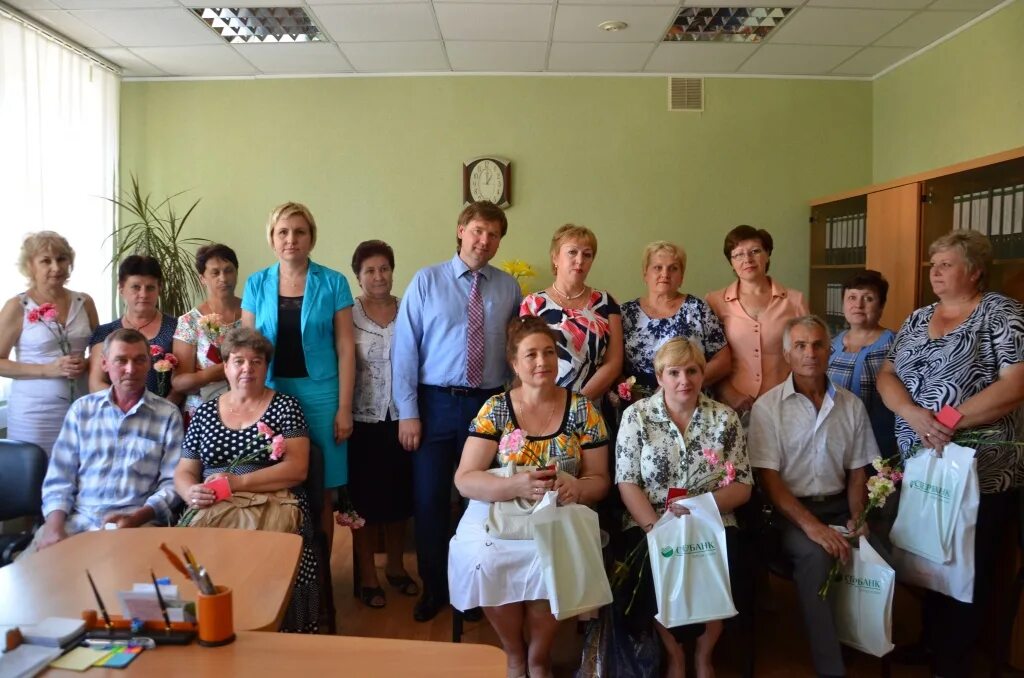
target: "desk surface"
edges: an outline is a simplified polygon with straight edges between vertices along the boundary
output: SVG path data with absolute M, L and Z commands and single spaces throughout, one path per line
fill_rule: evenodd
M 81 533 L 41 551 L 26 556 L 0 570 L 0 624 L 23 624 L 34 623 L 49 616 L 80 617 L 83 610 L 98 608 L 84 571 L 88 568 L 110 614 L 122 614 L 116 591 L 131 589 L 132 584 L 149 581 L 151 567 L 158 577 L 169 577 L 186 600 L 195 600 L 195 585 L 171 566 L 159 547 L 162 541 L 180 556 L 182 545 L 188 546 L 200 564 L 206 567 L 213 581 L 234 589 L 234 630 L 277 630 L 285 611 L 301 553 L 301 537 L 293 534 L 213 528 L 154 528 L 150 527 Z
M 238 632 L 236 642 L 220 648 L 203 648 L 195 644 L 184 647 L 161 646 L 144 652 L 125 670 L 92 668 L 85 673 L 49 669 L 42 677 L 75 676 L 89 678 L 124 678 L 126 673 L 141 676 L 161 676 L 186 675 L 190 678 L 223 678 L 227 676 L 300 675 L 344 675 L 350 677 L 380 678 L 384 676 L 449 677 L 485 678 L 506 676 L 505 654 L 498 648 L 488 645 L 334 636 L 247 632 Z

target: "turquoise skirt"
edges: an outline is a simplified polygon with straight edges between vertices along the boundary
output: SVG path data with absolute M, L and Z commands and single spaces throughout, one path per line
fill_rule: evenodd
M 311 440 L 322 452 L 324 459 L 324 488 L 334 488 L 346 485 L 348 477 L 347 441 L 336 443 L 334 437 L 334 422 L 338 407 L 338 379 L 336 375 L 333 379 L 315 380 L 308 378 L 294 378 L 274 377 L 268 378 L 268 386 L 277 391 L 296 398 L 301 406 L 308 425 Z

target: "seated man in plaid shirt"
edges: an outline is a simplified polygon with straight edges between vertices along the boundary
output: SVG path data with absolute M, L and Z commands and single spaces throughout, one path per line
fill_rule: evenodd
M 45 520 L 28 551 L 45 548 L 81 531 L 101 529 L 108 523 L 120 527 L 134 527 L 151 523 L 169 524 L 178 498 L 174 491 L 173 476 L 180 454 L 183 433 L 181 416 L 176 406 L 146 390 L 146 377 L 152 363 L 146 337 L 134 329 L 118 329 L 103 342 L 103 366 L 112 384 L 111 388 L 83 396 L 72 404 L 53 449 L 42 492 L 42 510 Z

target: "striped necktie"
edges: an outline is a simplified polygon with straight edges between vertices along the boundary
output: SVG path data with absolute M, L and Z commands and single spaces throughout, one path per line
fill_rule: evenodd
M 472 271 L 473 279 L 469 295 L 467 313 L 467 386 L 474 388 L 479 387 L 482 381 L 484 362 L 484 309 L 479 284 L 481 275 L 479 271 Z

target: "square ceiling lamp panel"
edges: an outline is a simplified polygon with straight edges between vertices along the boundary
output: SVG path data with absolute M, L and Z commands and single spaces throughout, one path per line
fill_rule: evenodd
M 228 43 L 291 43 L 316 42 L 325 40 L 320 30 L 302 8 L 294 7 L 279 8 L 271 7 L 246 8 L 241 7 L 206 7 L 190 9 Z
M 755 43 L 762 42 L 794 9 L 790 7 L 683 7 L 664 37 L 664 41 L 737 42 Z

